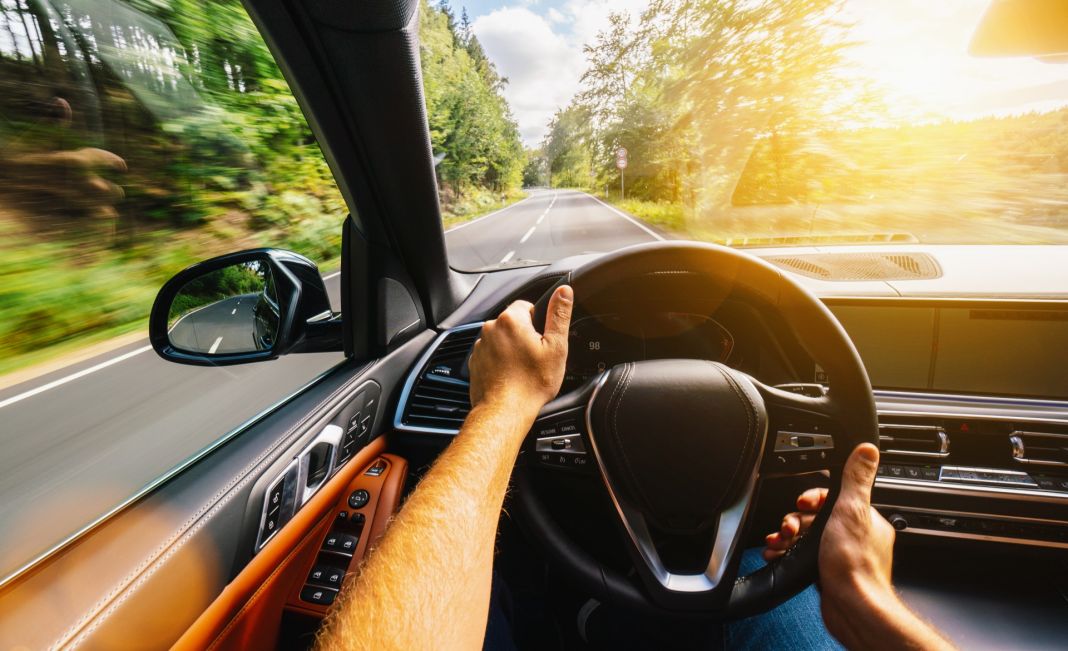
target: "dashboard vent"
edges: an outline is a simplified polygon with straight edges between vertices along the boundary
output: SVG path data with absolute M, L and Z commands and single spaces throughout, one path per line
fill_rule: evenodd
M 804 276 L 829 281 L 878 281 L 932 279 L 941 277 L 942 271 L 936 260 L 926 253 L 904 252 L 900 253 L 828 253 L 769 256 L 763 259 L 779 267 Z
M 943 426 L 939 424 L 887 423 L 880 422 L 879 427 L 880 450 L 887 454 L 934 458 L 943 458 L 949 456 L 949 438 Z
M 1068 466 L 1068 435 L 1031 431 L 1017 431 L 1012 432 L 1009 438 L 1013 459 L 1019 463 L 1055 466 Z
M 466 361 L 480 333 L 480 325 L 463 327 L 450 331 L 440 338 L 421 362 L 415 375 L 409 379 L 398 425 L 405 429 L 442 433 L 456 433 L 471 409 Z

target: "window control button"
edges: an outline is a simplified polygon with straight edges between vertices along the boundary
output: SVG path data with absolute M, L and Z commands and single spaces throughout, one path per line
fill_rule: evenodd
M 314 585 L 340 589 L 345 574 L 345 570 L 334 567 L 323 565 L 316 565 L 309 574 L 307 582 Z
M 364 474 L 368 476 L 379 476 L 385 471 L 386 467 L 386 462 L 380 458 L 375 464 L 368 468 Z
M 348 534 L 331 532 L 325 539 L 322 548 L 325 551 L 335 552 L 351 556 L 354 554 L 358 543 L 358 537 Z
M 301 600 L 320 605 L 328 605 L 332 604 L 336 597 L 338 591 L 327 588 L 308 585 L 304 587 L 300 594 Z

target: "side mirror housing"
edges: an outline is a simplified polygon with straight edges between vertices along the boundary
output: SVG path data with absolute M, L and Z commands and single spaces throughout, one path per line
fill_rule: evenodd
M 343 347 L 341 316 L 332 312 L 325 284 L 315 264 L 303 256 L 288 251 L 273 249 L 256 249 L 220 256 L 191 266 L 174 276 L 162 287 L 153 304 L 149 327 L 150 341 L 156 352 L 167 361 L 196 365 L 227 365 L 269 360 L 288 353 L 342 351 Z

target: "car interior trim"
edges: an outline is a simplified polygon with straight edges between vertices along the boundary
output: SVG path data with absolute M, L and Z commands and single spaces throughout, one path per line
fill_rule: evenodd
M 1068 503 L 1068 492 L 1030 490 L 1024 488 L 970 485 L 965 483 L 934 481 L 888 477 L 877 477 L 874 485 L 878 488 L 913 490 L 969 497 L 982 497 L 1063 504 Z
M 294 391 L 275 402 L 230 431 L 220 437 L 140 489 L 108 511 L 52 546 L 0 579 L 1 589 L 54 556 L 124 511 L 137 502 L 215 451 L 234 438 L 269 416 L 291 400 L 336 371 L 348 362 L 342 361 L 317 376 Z M 356 370 L 356 375 L 361 374 L 364 369 Z
M 921 535 L 985 541 L 1027 545 L 1061 549 L 1068 549 L 1068 543 L 1055 541 L 972 533 L 968 532 L 948 531 L 913 526 L 909 526 L 902 532 Z M 924 513 L 936 516 L 983 518 L 999 521 L 1040 524 L 1045 525 L 1065 526 L 1065 522 L 1051 519 L 1024 517 L 973 512 L 966 512 L 942 509 L 930 509 L 910 506 L 901 510 L 911 513 Z M 882 512 L 891 512 L 900 507 L 893 505 L 872 503 L 873 507 Z

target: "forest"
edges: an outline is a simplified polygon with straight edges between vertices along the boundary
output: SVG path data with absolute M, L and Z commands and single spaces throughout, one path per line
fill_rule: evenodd
M 348 210 L 298 105 L 269 50 L 238 0 L 0 0 L 0 374 L 93 341 L 144 328 L 155 291 L 178 269 L 209 256 L 262 245 L 287 248 L 309 256 L 328 272 L 340 253 L 340 225 Z M 458 19 L 447 4 L 422 5 L 420 22 L 427 107 L 445 223 L 469 218 L 518 197 L 525 158 L 515 124 L 501 93 L 506 83 L 483 52 L 464 13 Z
M 1068 110 L 958 119 L 924 115 L 903 118 L 892 111 L 879 84 L 850 65 L 846 54 L 855 45 L 841 16 L 842 0 L 784 0 L 776 3 L 739 0 L 654 0 L 641 15 L 614 14 L 607 29 L 586 47 L 587 65 L 578 95 L 554 115 L 545 138 L 526 171 L 528 182 L 589 189 L 677 235 L 731 244 L 789 243 L 815 238 L 896 238 L 934 242 L 1039 242 L 1068 240 Z M 629 151 L 623 180 L 613 154 L 621 146 Z

